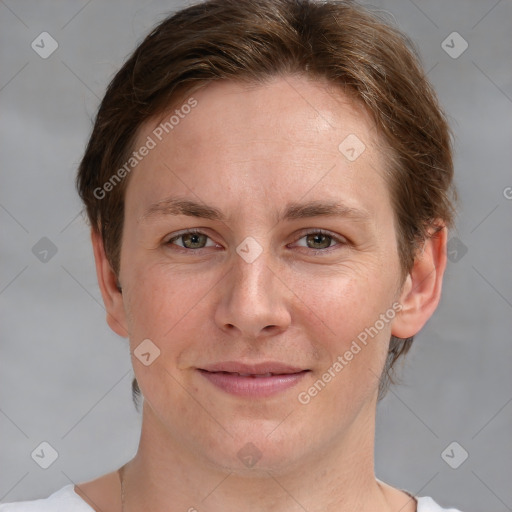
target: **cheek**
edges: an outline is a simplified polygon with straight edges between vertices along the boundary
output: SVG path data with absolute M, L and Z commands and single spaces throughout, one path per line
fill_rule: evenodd
M 172 346 L 178 347 L 184 332 L 188 329 L 198 329 L 197 319 L 205 315 L 205 307 L 207 303 L 204 296 L 218 283 L 219 277 L 216 273 L 192 271 L 188 272 L 182 269 L 176 269 L 168 264 L 156 263 L 144 264 L 134 262 L 127 278 L 129 285 L 126 298 L 126 307 L 130 331 L 130 338 L 133 346 L 146 338 L 152 339 L 160 347 L 164 347 L 164 340 L 173 339 Z M 178 331 L 182 336 L 177 336 Z
M 357 335 L 360 330 L 375 322 L 381 313 L 385 312 L 392 305 L 394 294 L 392 273 L 386 270 L 378 260 L 364 264 L 352 264 L 343 268 L 332 270 L 327 274 L 316 274 L 298 276 L 295 285 L 303 304 L 303 312 L 310 310 L 309 317 L 315 313 L 322 322 L 325 328 L 338 343 Z
M 177 366 L 183 352 L 190 350 L 191 340 L 203 337 L 198 334 L 201 328 L 200 319 L 207 315 L 205 308 L 206 302 L 202 299 L 215 280 L 210 283 L 205 276 L 191 276 L 183 272 L 177 272 L 160 264 L 133 266 L 133 271 L 126 277 L 130 284 L 127 290 L 126 308 L 130 332 L 130 349 L 133 355 L 132 361 L 136 378 L 145 397 L 153 398 L 160 397 L 159 400 L 172 400 L 179 408 L 181 403 L 187 403 L 187 396 L 178 382 L 180 378 Z M 147 366 L 137 361 L 137 353 L 141 353 L 142 342 L 148 339 L 158 348 L 148 345 L 151 359 L 154 353 L 159 355 Z
M 366 266 L 361 272 L 339 273 L 328 278 L 320 279 L 309 278 L 301 281 L 303 304 L 296 314 L 307 322 L 302 326 L 309 330 L 309 339 L 314 340 L 322 371 L 330 370 L 338 377 L 331 389 L 337 389 L 343 394 L 362 391 L 362 387 L 373 391 L 385 360 L 391 329 L 391 322 L 397 312 L 393 306 L 395 295 L 393 285 L 393 273 L 384 271 L 380 264 Z M 341 366 L 331 367 L 341 358 Z
M 380 317 L 392 308 L 392 304 L 384 294 L 377 296 L 382 290 L 369 289 L 365 290 L 354 283 L 352 287 L 348 287 L 339 298 L 331 300 L 324 304 L 324 315 L 329 328 L 324 330 L 325 335 L 319 342 L 317 347 L 322 363 L 313 383 L 313 387 L 301 390 L 305 392 L 302 399 L 316 401 L 313 410 L 317 409 L 322 417 L 326 411 L 335 418 L 349 416 L 375 395 L 386 358 L 390 336 L 391 320 L 382 321 Z

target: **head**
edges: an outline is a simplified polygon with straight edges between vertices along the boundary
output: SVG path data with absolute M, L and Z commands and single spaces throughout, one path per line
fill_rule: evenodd
M 297 434 L 311 436 L 316 418 L 333 411 L 349 426 L 359 413 L 384 395 L 397 360 L 407 352 L 414 338 L 438 305 L 445 262 L 446 230 L 453 222 L 453 175 L 449 127 L 408 39 L 377 16 L 349 2 L 212 0 L 185 8 L 156 26 L 111 81 L 102 103 L 76 180 L 90 220 L 99 280 L 111 329 L 130 340 L 132 353 L 148 338 L 160 353 L 148 367 L 134 357 L 134 393 L 141 391 L 156 416 L 186 442 L 206 436 L 201 427 L 191 428 L 190 393 L 205 407 L 234 418 L 228 422 L 233 435 L 257 440 L 261 423 L 275 424 L 283 395 L 248 404 L 209 387 L 197 370 L 220 361 L 280 361 L 308 370 L 296 394 L 299 407 Z M 324 438 L 334 438 L 343 427 L 323 422 Z M 174 428 L 165 407 L 181 412 Z M 324 203 L 339 205 L 336 216 Z M 283 440 L 294 441 L 282 428 Z M 199 233 L 184 235 L 189 228 Z

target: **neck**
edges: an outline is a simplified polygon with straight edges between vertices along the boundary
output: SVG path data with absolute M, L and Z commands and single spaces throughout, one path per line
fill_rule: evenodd
M 322 449 L 277 468 L 258 468 L 257 464 L 250 470 L 244 471 L 217 466 L 203 454 L 193 452 L 166 432 L 148 406 L 144 404 L 143 426 L 137 455 L 125 466 L 123 474 L 124 500 L 124 512 L 145 509 L 160 512 L 175 510 L 218 512 L 228 510 L 292 512 L 303 510 L 310 512 L 336 512 L 360 510 L 391 511 L 389 487 L 383 488 L 375 478 L 373 467 L 375 413 L 368 415 L 353 428 L 343 434 L 343 439 L 334 439 Z

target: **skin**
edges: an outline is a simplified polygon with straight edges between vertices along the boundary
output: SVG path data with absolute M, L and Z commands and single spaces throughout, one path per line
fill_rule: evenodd
M 325 82 L 287 75 L 256 86 L 227 81 L 209 84 L 192 94 L 199 104 L 132 170 L 127 187 L 119 280 L 123 291 L 119 291 L 99 236 L 92 232 L 98 279 L 112 330 L 129 339 L 134 370 L 144 397 L 142 429 L 138 453 L 125 467 L 125 511 L 144 510 L 191 510 L 214 512 L 229 510 L 262 511 L 415 511 L 417 503 L 404 493 L 374 479 L 374 436 L 378 384 L 391 334 L 404 338 L 418 333 L 438 305 L 446 259 L 446 228 L 427 240 L 405 282 L 401 282 L 394 215 L 384 173 L 386 158 L 371 118 L 343 94 Z M 198 367 L 227 360 L 247 362 L 278 361 L 310 370 L 298 385 L 267 398 L 234 397 L 215 387 L 197 371 Z M 403 308 L 306 406 L 297 401 L 298 393 L 309 389 L 350 347 L 352 342 L 397 300 Z M 362 218 L 326 216 L 277 221 L 278 216 L 289 203 L 332 199 L 363 213 Z M 74 488 L 96 510 L 121 510 L 119 479 L 115 472 Z M 223 221 L 158 212 L 146 216 L 147 209 L 171 196 L 178 196 L 217 207 L 227 218 Z M 337 148 L 350 133 L 365 143 L 366 150 L 352 163 Z M 160 349 L 160 356 L 147 367 L 132 353 L 148 337 Z M 249 264 L 235 250 L 248 235 L 261 245 L 262 253 Z M 245 466 L 236 453 L 248 443 L 254 443 L 262 457 L 251 469 Z M 140 147 L 160 122 L 162 115 L 142 125 L 135 147 Z M 207 237 L 174 238 L 189 228 L 198 228 Z M 318 236 L 318 229 L 327 230 L 333 238 Z

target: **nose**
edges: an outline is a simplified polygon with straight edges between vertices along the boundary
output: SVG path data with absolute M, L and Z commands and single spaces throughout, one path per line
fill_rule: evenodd
M 222 296 L 218 304 L 215 316 L 215 320 L 219 328 L 237 337 L 241 337 L 252 340 L 277 334 L 285 330 L 292 323 L 289 308 L 293 294 L 287 286 L 282 282 L 273 266 L 267 251 L 263 251 L 254 261 L 248 262 L 236 252 L 233 257 L 233 267 L 225 277 L 222 287 Z

